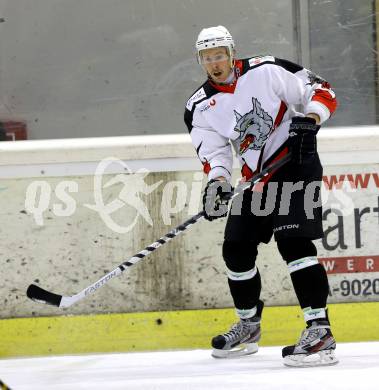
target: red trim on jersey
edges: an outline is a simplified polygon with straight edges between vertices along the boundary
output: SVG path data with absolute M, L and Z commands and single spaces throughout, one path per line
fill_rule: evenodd
M 337 107 L 337 102 L 336 98 L 331 95 L 327 90 L 316 89 L 315 92 L 314 96 L 312 97 L 312 101 L 317 101 L 321 103 L 327 107 L 331 114 L 333 114 Z
M 241 169 L 241 171 L 242 177 L 246 178 L 246 180 L 248 180 L 254 175 L 254 171 L 245 163 L 244 163 Z
M 217 90 L 220 92 L 229 93 L 234 93 L 237 83 L 238 76 L 242 74 L 243 66 L 243 62 L 240 60 L 236 60 L 234 65 L 236 78 L 234 82 L 231 84 L 218 84 L 214 83 L 211 79 L 209 81 L 212 86 Z
M 207 161 L 203 162 L 202 161 L 203 167 L 203 172 L 208 175 L 209 171 L 210 173 L 211 168 L 210 163 Z
M 321 85 L 322 85 L 323 88 L 331 89 L 331 84 L 330 86 L 329 82 L 325 81 L 323 81 Z
M 286 112 L 288 108 L 286 104 L 282 101 L 281 100 L 281 104 L 278 113 L 274 122 L 274 129 L 276 129 L 281 123 L 283 119 L 284 115 Z
M 247 181 L 251 179 L 254 175 L 256 172 L 252 171 L 250 167 L 245 163 L 242 168 L 241 171 L 242 175 Z M 264 165 L 264 168 L 279 160 L 289 153 L 289 151 L 288 147 L 285 147 L 275 158 L 271 160 L 268 164 Z M 266 176 L 259 181 L 256 185 L 260 184 L 259 185 L 260 191 L 263 186 L 267 184 L 271 178 L 276 172 L 276 170 L 274 170 Z
M 235 69 L 235 73 L 237 78 L 241 75 L 242 75 L 243 67 L 243 61 L 241 60 L 235 60 L 235 66 L 234 64 Z

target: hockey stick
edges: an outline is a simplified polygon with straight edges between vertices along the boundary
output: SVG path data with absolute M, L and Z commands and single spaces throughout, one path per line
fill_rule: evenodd
M 3 390 L 11 390 L 11 388 L 6 385 L 1 379 L 0 382 L 0 389 Z
M 112 279 L 119 276 L 127 269 L 140 261 L 145 257 L 183 232 L 204 217 L 204 211 L 202 211 L 171 230 L 165 235 L 142 250 L 121 264 L 116 268 L 105 275 L 97 281 L 78 293 L 72 296 L 64 296 L 53 293 L 33 284 L 29 285 L 26 293 L 29 298 L 37 302 L 48 304 L 62 308 L 68 307 L 96 291 L 107 283 Z M 279 168 L 289 161 L 291 157 L 289 153 L 287 155 L 266 168 L 256 175 L 249 181 L 244 183 L 240 189 L 233 194 L 233 198 L 254 185 L 266 176 Z

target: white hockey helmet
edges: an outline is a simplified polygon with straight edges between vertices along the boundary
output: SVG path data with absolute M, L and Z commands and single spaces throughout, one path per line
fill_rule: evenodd
M 230 58 L 232 60 L 234 56 L 234 41 L 231 34 L 225 27 L 220 25 L 220 26 L 206 28 L 202 30 L 199 34 L 195 45 L 197 52 L 197 58 L 199 63 L 201 63 L 200 53 L 202 50 L 219 47 L 226 47 Z

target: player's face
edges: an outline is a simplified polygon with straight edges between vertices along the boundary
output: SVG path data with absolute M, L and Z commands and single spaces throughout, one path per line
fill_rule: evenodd
M 227 49 L 224 47 L 218 47 L 201 51 L 201 62 L 203 66 L 214 82 L 218 83 L 222 83 L 227 79 L 230 74 L 231 70 L 230 58 Z

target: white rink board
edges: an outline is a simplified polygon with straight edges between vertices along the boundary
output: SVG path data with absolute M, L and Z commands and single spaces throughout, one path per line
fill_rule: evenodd
M 305 368 L 290 368 L 283 366 L 280 347 L 261 347 L 257 354 L 236 359 L 212 359 L 209 350 L 95 355 L 0 360 L 1 379 L 14 390 L 39 390 L 43 389 L 56 390 L 86 389 L 135 390 L 249 390 L 253 389 L 266 390 L 288 389 L 295 390 L 355 390 L 359 389 L 370 390 L 378 390 L 379 342 L 337 344 L 336 353 L 340 361 L 336 366 Z

